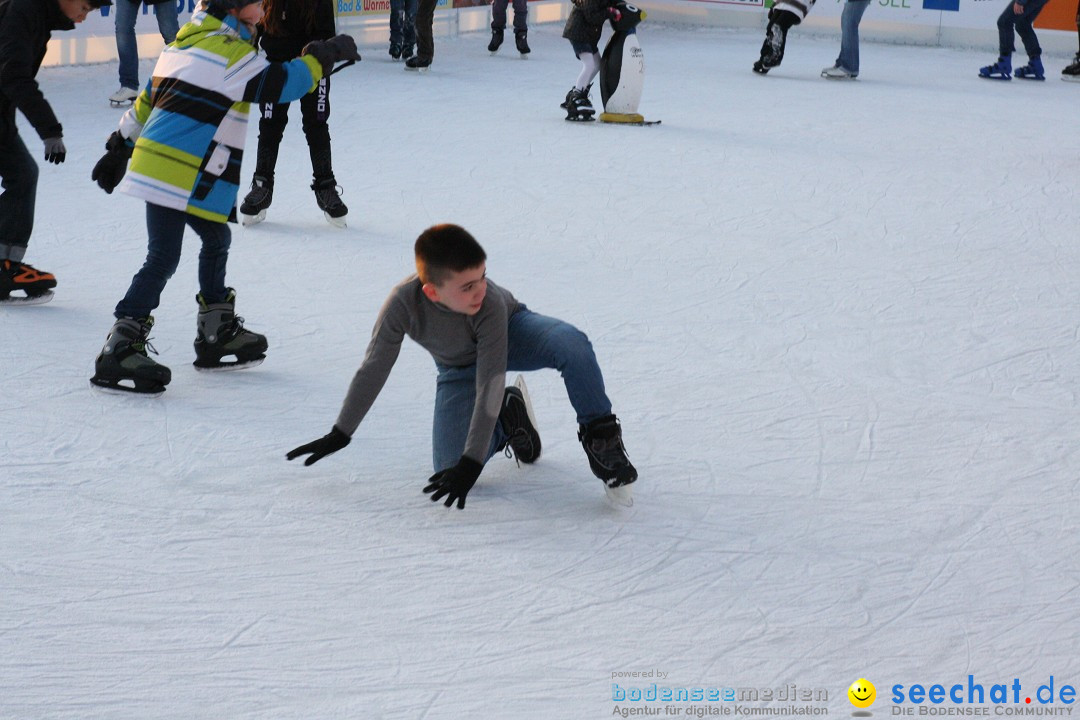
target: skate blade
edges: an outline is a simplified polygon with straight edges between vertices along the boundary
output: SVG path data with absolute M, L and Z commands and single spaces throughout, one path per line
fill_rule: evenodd
M 137 381 L 130 379 L 110 381 L 94 377 L 89 380 L 93 388 L 99 392 L 106 394 L 119 395 L 123 396 L 140 395 L 153 397 L 164 394 L 166 386 L 148 381 Z
M 262 222 L 266 216 L 266 210 L 263 210 L 254 215 L 241 214 L 241 220 L 242 226 L 246 227 L 252 225 Z
M 324 216 L 327 222 L 331 225 L 338 228 L 347 228 L 347 216 L 343 216 L 335 218 L 328 214 L 329 213 L 324 212 Z
M 610 487 L 605 484 L 605 492 L 608 500 L 613 504 L 622 507 L 632 507 L 634 503 L 632 488 L 632 484 L 630 484 L 614 487 Z
M 9 296 L 0 300 L 0 305 L 20 306 L 28 306 L 44 304 L 50 302 L 54 296 L 52 290 L 23 296 Z
M 1064 75 L 1060 78 L 1066 82 L 1080 82 L 1080 76 L 1070 76 Z
M 410 67 L 406 64 L 405 69 L 406 71 L 415 72 L 421 74 L 428 72 L 430 66 L 426 67 Z
M 198 372 L 229 372 L 239 370 L 254 368 L 263 363 L 265 356 L 250 360 L 230 362 L 228 363 L 219 361 L 218 363 L 212 364 L 206 363 L 202 364 L 197 360 L 192 364 Z
M 582 115 L 575 117 L 570 117 L 564 118 L 569 122 L 585 123 L 586 122 L 592 122 L 596 119 L 591 115 Z

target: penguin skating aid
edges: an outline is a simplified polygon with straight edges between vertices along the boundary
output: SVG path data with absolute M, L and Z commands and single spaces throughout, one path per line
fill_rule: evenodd
M 642 92 L 644 73 L 644 57 L 636 31 L 636 26 L 647 17 L 644 11 L 624 1 L 613 4 L 614 13 L 610 20 L 614 32 L 603 50 L 599 76 L 599 83 L 604 111 L 599 116 L 600 122 L 643 126 L 660 124 L 660 120 L 650 121 L 637 112 Z

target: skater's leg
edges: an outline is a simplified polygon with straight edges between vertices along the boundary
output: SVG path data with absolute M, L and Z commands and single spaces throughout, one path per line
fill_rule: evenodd
M 859 73 L 859 27 L 862 17 L 870 3 L 870 0 L 846 0 L 841 18 L 842 36 L 840 55 L 837 61 L 838 65 L 848 70 L 853 76 Z
M 416 57 L 420 60 L 425 60 L 430 62 L 433 58 L 434 52 L 433 27 L 433 19 L 436 0 L 419 0 L 415 21 L 415 29 L 417 45 Z
M 510 317 L 509 325 L 507 370 L 512 371 L 529 371 L 547 368 L 557 369 L 562 376 L 570 402 L 574 409 L 580 425 L 612 413 L 612 405 L 606 393 L 603 377 L 588 337 L 577 328 L 564 321 L 535 313 L 525 308 L 521 308 Z
M 315 183 L 334 180 L 332 161 L 331 141 L 328 126 L 328 119 L 330 115 L 330 77 L 323 77 L 314 91 L 304 96 L 300 101 L 303 129 L 308 146 Z
M 2 125 L 6 120 L 0 117 L 0 132 L 5 136 L 0 142 L 0 175 L 3 191 L 0 195 L 0 259 L 22 260 L 33 229 L 38 175 L 38 167 L 15 128 L 4 129 Z
M 255 174 L 272 183 L 274 179 L 275 170 L 279 149 L 288 120 L 289 103 L 260 103 L 260 110 L 259 131 Z
M 1012 0 L 1009 0 L 1005 9 L 998 18 L 997 23 L 999 34 L 999 56 L 1004 57 L 1011 56 L 1015 49 L 1015 27 L 1018 16 L 1014 11 Z
M 115 318 L 147 318 L 160 303 L 160 294 L 175 271 L 179 262 L 185 225 L 188 215 L 182 211 L 155 205 L 148 202 L 146 206 L 146 220 L 148 236 L 148 251 L 144 264 L 134 277 L 125 296 L 116 306 L 114 314 Z
M 574 87 L 582 91 L 591 84 L 598 73 L 600 68 L 600 54 L 594 50 L 580 51 L 575 48 L 576 53 L 582 64 L 582 68 Z
M 432 433 L 433 467 L 436 472 L 455 466 L 464 452 L 474 408 L 476 395 L 476 366 L 456 367 L 437 365 L 438 373 Z M 484 461 L 490 458 L 507 440 L 500 423 L 496 422 L 492 440 Z
M 491 7 L 491 21 L 490 26 L 492 30 L 505 30 L 506 25 L 508 0 L 493 0 Z
M 789 29 L 801 22 L 801 18 L 791 11 L 775 8 L 769 12 L 769 22 L 766 29 L 766 36 L 760 51 L 759 63 L 766 69 L 778 66 L 782 63 L 786 46 L 786 37 Z
M 227 223 L 221 223 L 185 214 L 187 223 L 201 239 L 198 274 L 200 293 L 207 303 L 219 303 L 226 301 L 228 290 L 225 284 L 226 269 L 229 249 L 231 244 L 231 231 Z
M 411 52 L 413 47 L 416 43 L 416 19 L 418 8 L 419 0 L 405 0 L 404 6 L 403 29 L 403 47 Z
M 1018 16 L 1015 23 L 1016 32 L 1020 37 L 1028 57 L 1033 59 L 1041 56 L 1041 48 L 1036 34 L 1033 28 L 1033 23 L 1046 4 L 1048 0 L 1028 0 L 1023 13 Z
M 400 48 L 403 38 L 404 0 L 390 0 L 390 9 L 389 28 L 390 32 L 389 39 L 391 46 L 396 46 Z
M 513 27 L 516 33 L 526 32 L 528 28 L 527 23 L 528 8 L 527 7 L 527 0 L 513 0 L 513 10 L 514 12 Z M 505 13 L 504 15 L 504 23 L 505 21 Z
M 137 41 L 135 31 L 135 24 L 142 7 L 141 3 L 125 1 L 116 3 L 112 10 L 115 14 L 115 21 L 114 30 L 119 63 L 119 81 L 121 86 L 137 91 L 139 87 L 139 62 Z
M 165 43 L 169 44 L 174 41 L 178 33 L 179 27 L 177 9 L 176 3 L 171 0 L 164 2 L 153 5 L 157 21 L 159 31 Z

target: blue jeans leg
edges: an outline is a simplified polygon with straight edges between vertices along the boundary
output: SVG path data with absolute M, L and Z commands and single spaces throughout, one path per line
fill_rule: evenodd
M 859 71 L 859 25 L 863 15 L 870 4 L 870 0 L 848 0 L 844 6 L 841 19 L 842 35 L 840 54 L 836 63 L 856 76 Z
M 611 413 L 612 407 L 605 391 L 603 378 L 590 342 L 584 333 L 564 321 L 534 313 L 523 306 L 509 320 L 507 372 L 524 372 L 548 368 L 559 370 L 579 425 Z M 475 366 L 459 367 L 438 366 L 439 373 L 437 382 L 432 441 L 434 467 L 436 471 L 455 465 L 462 455 L 475 402 Z M 507 437 L 497 422 L 485 461 L 493 455 Z
M 225 274 L 228 251 L 231 241 L 231 234 L 227 225 L 192 216 L 182 211 L 147 203 L 146 217 L 148 234 L 148 253 L 143 266 L 134 277 L 126 295 L 115 308 L 114 317 L 145 318 L 159 306 L 161 293 L 178 266 L 185 227 L 190 225 L 202 239 L 202 246 L 199 258 L 199 278 L 200 290 L 208 302 L 221 302 L 226 298 Z
M 119 80 L 121 86 L 135 90 L 139 88 L 138 50 L 135 29 L 136 20 L 141 9 L 141 4 L 130 0 L 118 0 L 113 7 L 115 14 L 115 33 L 116 43 L 119 60 Z
M 389 28 L 390 34 L 390 43 L 400 45 L 402 40 L 404 9 L 404 0 L 390 0 Z
M 0 195 L 0 259 L 21 260 L 33 229 L 36 198 L 36 189 L 39 171 L 36 164 L 18 133 L 13 128 L 0 143 L 0 175 L 3 191 Z
M 178 15 L 178 8 L 177 3 L 173 0 L 168 0 L 153 6 L 157 21 L 159 31 L 165 43 L 168 44 L 174 42 L 179 30 Z

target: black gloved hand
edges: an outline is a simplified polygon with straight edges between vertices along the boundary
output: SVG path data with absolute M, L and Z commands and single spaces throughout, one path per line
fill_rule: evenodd
M 45 160 L 51 163 L 56 164 L 63 163 L 66 157 L 66 148 L 61 136 L 44 139 L 44 144 Z
M 355 62 L 361 60 L 355 42 L 352 37 L 346 34 L 340 34 L 328 40 L 309 42 L 304 48 L 301 55 L 311 55 L 322 65 L 324 77 L 329 76 L 337 62 L 344 61 L 351 61 Z
M 448 508 L 452 506 L 456 499 L 459 510 L 464 508 L 467 494 L 473 486 L 483 469 L 483 465 L 463 455 L 457 465 L 434 474 L 429 480 L 429 484 L 423 489 L 423 493 L 433 493 L 431 499 L 434 503 L 438 501 L 445 495 L 447 499 L 444 504 Z
M 123 137 L 117 130 L 110 135 L 105 145 L 107 152 L 94 166 L 91 177 L 105 192 L 111 194 L 122 179 L 126 171 L 127 163 L 133 152 L 133 143 Z
M 326 456 L 346 447 L 350 443 L 351 438 L 338 429 L 335 425 L 328 434 L 316 440 L 300 446 L 287 453 L 286 457 L 289 461 L 306 454 L 311 454 L 304 462 L 304 466 L 309 466 Z

